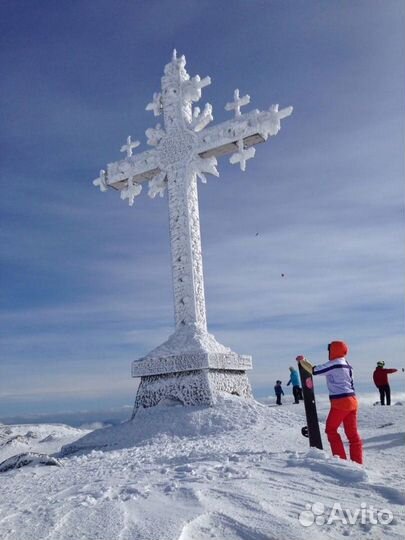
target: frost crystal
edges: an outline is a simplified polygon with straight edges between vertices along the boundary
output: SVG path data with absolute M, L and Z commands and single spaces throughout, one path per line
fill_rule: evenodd
M 163 172 L 153 178 L 149 183 L 149 189 L 148 194 L 151 198 L 155 198 L 156 194 L 163 198 L 164 193 L 166 189 L 167 185 L 166 173 L 164 172 Z
M 250 103 L 250 96 L 247 94 L 241 98 L 240 99 L 239 93 L 239 89 L 235 89 L 234 94 L 234 101 L 230 102 L 225 105 L 225 110 L 230 111 L 234 110 L 235 114 L 235 118 L 237 118 L 241 116 L 241 106 L 244 106 Z
M 140 142 L 138 141 L 133 141 L 131 140 L 131 136 L 129 136 L 128 135 L 126 144 L 121 147 L 120 151 L 122 152 L 126 152 L 128 158 L 132 156 L 132 150 L 140 145 Z
M 134 202 L 134 198 L 139 195 L 142 190 L 142 186 L 138 183 L 134 182 L 132 178 L 128 178 L 127 188 L 122 190 L 121 193 L 121 199 L 123 200 L 128 199 L 129 206 L 133 206 Z
M 153 146 L 157 146 L 163 137 L 165 133 L 161 128 L 161 124 L 157 124 L 155 128 L 148 128 L 145 132 L 147 139 L 147 144 Z
M 277 134 L 281 128 L 281 120 L 289 116 L 292 112 L 293 108 L 289 107 L 283 109 L 279 111 L 279 105 L 277 104 L 271 106 L 269 110 L 269 115 L 267 120 L 261 124 L 260 133 L 266 141 L 269 135 L 273 136 Z
M 202 94 L 201 89 L 211 84 L 211 80 L 208 76 L 203 79 L 202 80 L 198 74 L 196 76 L 189 80 L 184 83 L 182 87 L 182 91 L 183 97 L 185 101 L 191 101 L 195 102 L 200 100 Z
M 108 187 L 106 177 L 106 171 L 102 169 L 101 168 L 99 176 L 97 179 L 93 180 L 93 184 L 94 186 L 98 186 L 101 189 L 99 190 L 103 192 L 107 191 Z
M 192 162 L 191 165 L 192 170 L 203 183 L 207 183 L 207 177 L 202 173 L 207 173 L 219 177 L 219 173 L 216 167 L 217 165 L 217 161 L 215 157 L 211 157 L 203 159 L 198 156 L 196 156 Z
M 199 107 L 195 107 L 193 111 L 193 118 L 190 125 L 195 132 L 199 132 L 203 130 L 213 119 L 212 110 L 212 104 L 207 103 L 202 113 L 201 112 Z
M 255 153 L 255 148 L 251 147 L 247 149 L 244 148 L 244 144 L 243 140 L 239 140 L 237 144 L 238 148 L 238 152 L 232 155 L 229 160 L 231 164 L 240 163 L 240 169 L 245 172 L 246 166 L 246 161 L 254 157 Z
M 162 110 L 162 103 L 161 94 L 159 93 L 154 93 L 152 102 L 151 102 L 146 106 L 146 110 L 149 111 L 149 110 L 153 111 L 154 115 L 154 116 L 158 116 L 161 114 Z

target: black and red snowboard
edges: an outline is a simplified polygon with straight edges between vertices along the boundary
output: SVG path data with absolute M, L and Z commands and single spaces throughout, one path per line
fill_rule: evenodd
M 302 434 L 309 438 L 310 447 L 315 447 L 322 450 L 323 449 L 316 406 L 313 381 L 312 375 L 298 362 L 303 394 L 307 422 L 307 426 L 302 428 Z

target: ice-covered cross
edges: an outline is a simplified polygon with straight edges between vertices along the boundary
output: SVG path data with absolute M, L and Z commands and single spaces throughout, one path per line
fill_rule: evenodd
M 231 153 L 230 162 L 240 164 L 241 169 L 245 170 L 247 160 L 253 157 L 255 152 L 254 145 L 265 142 L 269 136 L 278 134 L 281 120 L 292 113 L 292 106 L 279 110 L 276 104 L 267 111 L 254 110 L 248 113 L 241 113 L 240 108 L 250 102 L 248 94 L 241 98 L 237 89 L 234 93 L 234 101 L 226 105 L 226 110 L 234 110 L 235 118 L 217 125 L 206 127 L 213 120 L 211 104 L 207 104 L 202 111 L 192 105 L 201 98 L 202 89 L 211 83 L 210 78 L 190 77 L 185 69 L 186 61 L 184 56 L 178 57 L 175 50 L 171 62 L 165 66 L 161 92 L 153 94 L 153 100 L 145 107 L 157 116 L 163 114 L 164 124 L 163 128 L 159 125 L 146 131 L 147 141 L 153 148 L 132 156 L 132 151 L 139 143 L 128 140 L 121 150 L 128 153 L 125 159 L 108 164 L 106 174 L 102 170 L 99 177 L 93 183 L 103 191 L 109 186 L 121 191 L 121 198 L 128 199 L 131 206 L 141 191 L 143 182 L 149 182 L 149 195 L 153 197 L 168 191 L 171 251 L 176 325 L 177 329 L 187 325 L 195 325 L 203 331 L 207 330 L 200 233 L 197 185 L 197 177 L 206 182 L 205 173 L 217 176 L 217 157 Z

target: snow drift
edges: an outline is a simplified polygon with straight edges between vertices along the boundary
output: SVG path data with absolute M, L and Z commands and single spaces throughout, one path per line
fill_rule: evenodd
M 200 408 L 164 405 L 140 412 L 134 421 L 88 433 L 65 426 L 8 426 L 10 438 L 33 430 L 35 437 L 24 437 L 24 448 L 39 452 L 64 447 L 65 456 L 60 458 L 63 467 L 24 467 L 1 474 L 1 488 L 7 495 L 0 502 L 0 539 L 5 540 L 66 540 L 70 538 L 137 540 L 305 540 L 337 540 L 344 537 L 401 540 L 404 536 L 404 487 L 405 473 L 404 431 L 405 407 L 375 407 L 360 400 L 359 428 L 364 442 L 365 466 L 332 457 L 328 451 L 309 450 L 307 440 L 299 433 L 305 420 L 303 406 L 290 403 L 287 395 L 283 407 L 266 406 L 229 395 L 213 407 Z M 369 510 L 370 506 L 393 515 L 388 524 L 356 519 L 352 524 L 344 516 L 356 516 L 360 510 Z M 343 519 L 329 523 L 327 519 L 336 503 L 343 508 Z M 322 428 L 330 404 L 319 402 L 319 414 Z M 0 446 L 0 461 L 10 450 L 10 445 Z

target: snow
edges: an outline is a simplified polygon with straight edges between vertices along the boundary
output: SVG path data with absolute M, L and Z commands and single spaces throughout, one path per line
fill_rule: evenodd
M 302 404 L 294 405 L 285 396 L 283 406 L 275 407 L 273 397 L 265 404 L 224 395 L 217 405 L 210 407 L 186 407 L 171 403 L 139 411 L 134 421 L 90 432 L 61 425 L 0 426 L 0 461 L 10 456 L 10 446 L 3 441 L 21 435 L 13 451 L 55 452 L 63 467 L 26 467 L 1 473 L 2 498 L 0 505 L 0 539 L 5 540 L 119 539 L 194 540 L 219 539 L 224 540 L 317 539 L 350 537 L 354 539 L 404 538 L 404 406 L 374 407 L 371 400 L 360 399 L 359 427 L 364 441 L 365 461 L 364 466 L 332 457 L 324 436 L 325 452 L 308 448 L 308 441 L 299 434 L 305 418 Z M 356 516 L 356 509 L 373 508 L 392 512 L 393 518 L 389 524 L 342 520 L 330 523 L 324 518 L 338 502 L 348 515 Z M 319 416 L 323 425 L 328 409 L 328 400 L 319 399 Z M 63 445 L 65 451 L 57 453 Z
M 232 352 L 230 348 L 223 345 L 218 342 L 213 335 L 205 331 L 197 325 L 190 324 L 179 327 L 164 343 L 154 349 L 145 357 L 136 362 L 151 358 L 152 359 L 188 353 L 192 354 L 203 353 L 220 353 L 227 354 Z
M 61 424 L 26 424 L 4 425 L 0 424 L 0 463 L 10 457 L 21 453 L 32 452 L 51 454 L 59 451 L 62 445 L 67 444 L 87 434 L 91 430 L 75 428 Z

